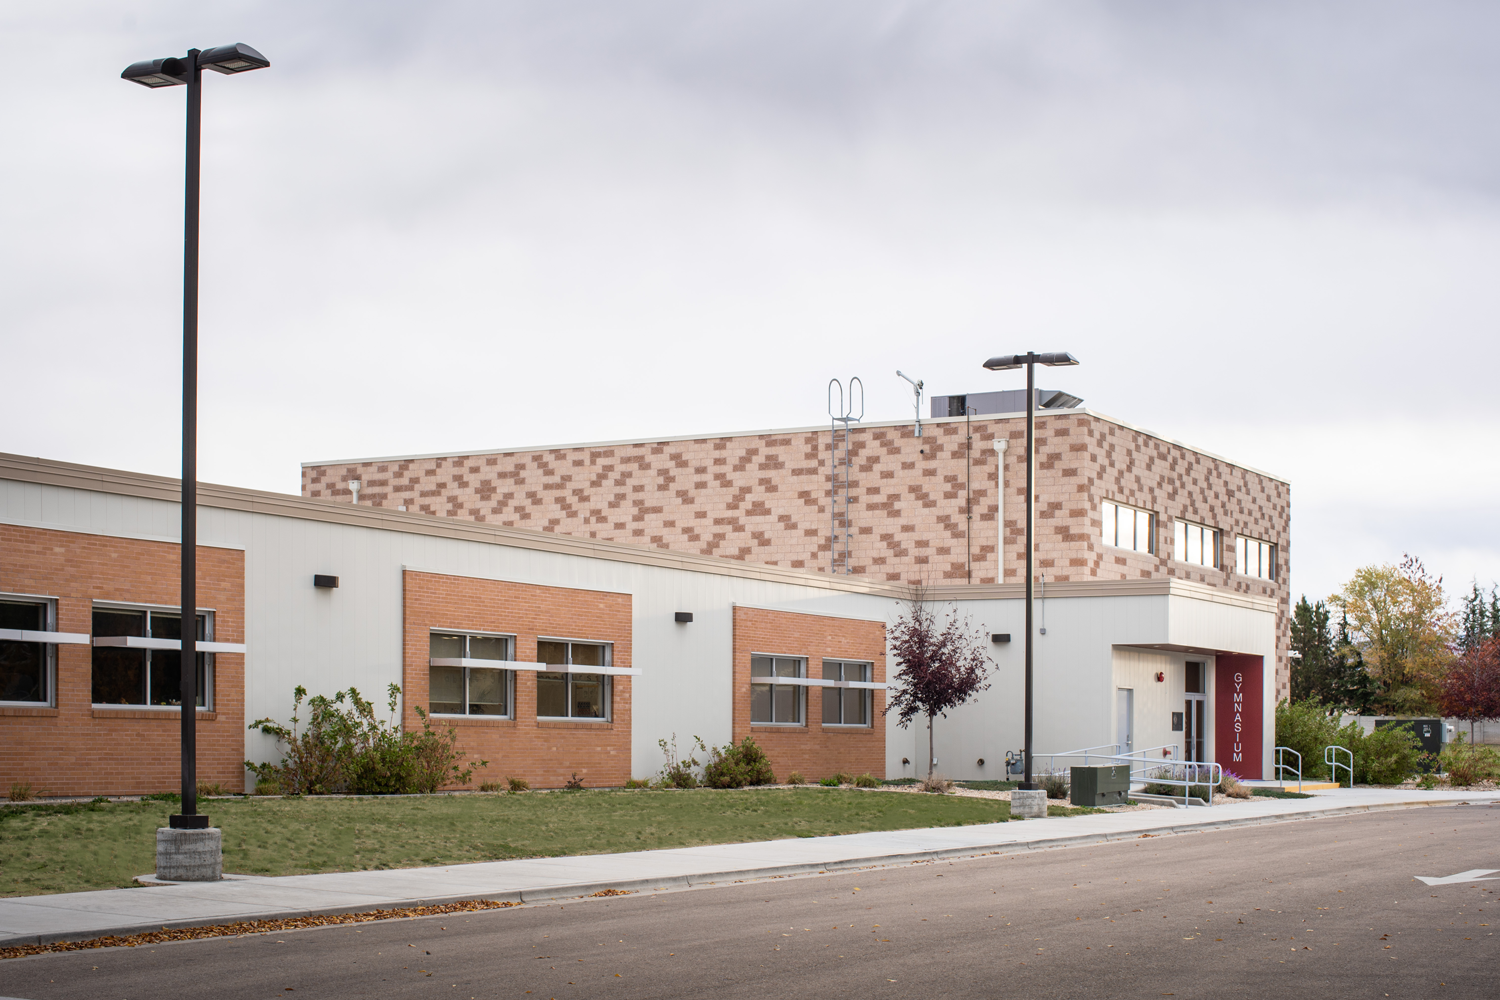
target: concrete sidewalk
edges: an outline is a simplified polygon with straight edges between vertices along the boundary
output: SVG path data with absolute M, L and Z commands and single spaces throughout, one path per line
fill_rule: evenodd
M 238 921 L 340 913 L 478 899 L 532 902 L 585 896 L 605 888 L 652 891 L 779 876 L 1098 843 L 1153 834 L 1184 833 L 1396 808 L 1500 801 L 1500 794 L 1359 789 L 1320 792 L 1312 799 L 1264 799 L 1209 808 L 1167 809 L 1022 821 L 955 828 L 923 829 L 628 853 L 517 860 L 436 867 L 294 876 L 232 878 L 221 881 L 0 899 L 0 946 L 42 943 Z

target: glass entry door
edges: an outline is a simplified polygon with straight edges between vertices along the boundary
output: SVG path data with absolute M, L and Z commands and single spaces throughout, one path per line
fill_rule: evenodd
M 1185 664 L 1184 753 L 1186 761 L 1206 762 L 1206 728 L 1207 720 L 1206 663 L 1189 661 Z

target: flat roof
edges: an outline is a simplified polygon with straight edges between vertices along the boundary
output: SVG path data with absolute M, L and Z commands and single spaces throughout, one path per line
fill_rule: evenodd
M 479 456 L 635 446 L 691 441 L 701 441 L 821 432 L 829 430 L 829 425 L 819 425 L 712 433 L 700 433 L 541 445 L 475 449 L 425 453 L 363 457 L 301 462 L 302 468 Z M 1289 479 L 1169 437 L 1090 408 L 1079 407 L 1037 410 L 1037 417 L 1083 414 L 1151 437 L 1289 486 Z M 906 427 L 914 422 L 910 419 L 858 422 L 856 428 Z M 977 422 L 1025 418 L 1025 411 L 1015 413 L 987 414 L 970 418 Z M 961 422 L 966 418 L 958 417 L 923 418 L 923 424 L 948 424 Z

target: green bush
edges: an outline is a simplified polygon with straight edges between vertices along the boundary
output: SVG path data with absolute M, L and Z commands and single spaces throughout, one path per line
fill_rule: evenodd
M 1049 774 L 1040 777 L 1039 784 L 1046 791 L 1048 799 L 1064 799 L 1068 798 L 1069 784 L 1062 774 Z
M 787 777 L 787 784 L 792 785 L 801 785 L 806 783 L 806 780 L 800 771 L 792 771 Z
M 840 785 L 853 784 L 853 777 L 846 772 L 837 772 L 833 777 L 836 782 Z
M 676 747 L 676 737 L 674 732 L 670 742 L 665 739 L 659 739 L 658 743 L 665 757 L 665 764 L 660 774 L 659 785 L 664 788 L 690 789 L 698 787 L 700 781 L 694 769 L 698 767 L 700 762 L 693 756 L 682 757 Z M 694 736 L 694 745 L 706 753 L 708 749 L 700 737 Z
M 1486 780 L 1500 778 L 1500 755 L 1491 747 L 1467 743 L 1465 737 L 1460 731 L 1453 742 L 1444 747 L 1439 759 L 1453 786 L 1470 786 Z
M 355 687 L 337 693 L 331 698 L 319 695 L 308 699 L 306 689 L 299 685 L 294 692 L 294 708 L 290 729 L 266 717 L 249 725 L 276 738 L 286 748 L 280 764 L 246 762 L 246 767 L 257 775 L 257 785 L 273 780 L 284 794 L 389 794 L 432 793 L 447 784 L 468 784 L 477 768 L 487 766 L 483 760 L 460 766 L 464 754 L 457 749 L 458 732 L 451 726 L 445 734 L 435 731 L 424 708 L 414 707 L 421 722 L 421 730 L 401 730 L 394 719 L 401 688 L 393 683 L 388 686 L 390 723 L 376 718 L 373 704 L 363 699 Z M 305 732 L 301 730 L 299 714 L 305 698 L 310 714 Z
M 1329 770 L 1324 761 L 1325 747 L 1339 743 L 1341 732 L 1337 720 L 1330 715 L 1330 709 L 1315 698 L 1292 703 L 1284 700 L 1277 704 L 1275 719 L 1276 745 L 1287 747 L 1301 754 L 1301 776 L 1303 780 L 1321 780 L 1328 778 Z M 1295 767 L 1298 761 L 1290 755 L 1282 755 L 1282 763 Z M 1280 776 L 1283 780 L 1293 775 L 1283 771 Z
M 832 777 L 820 779 L 819 784 L 825 787 L 837 787 L 841 784 L 836 778 Z
M 882 786 L 880 780 L 876 779 L 869 772 L 856 777 L 854 783 L 857 787 L 868 788 L 873 788 Z
M 512 794 L 526 791 L 530 789 L 529 783 L 525 778 L 511 777 L 507 777 L 506 781 L 507 791 Z
M 1336 743 L 1349 749 L 1354 757 L 1354 783 L 1359 784 L 1398 784 L 1418 771 L 1422 754 L 1421 744 L 1409 723 L 1380 727 L 1367 734 L 1355 720 L 1338 731 Z
M 711 758 L 704 768 L 703 783 L 712 788 L 735 788 L 771 784 L 775 784 L 775 777 L 765 752 L 747 735 L 739 744 L 727 744 L 720 748 L 711 748 Z

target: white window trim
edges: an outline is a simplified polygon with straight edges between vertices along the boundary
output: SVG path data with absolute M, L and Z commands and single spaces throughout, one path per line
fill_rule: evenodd
M 601 674 L 611 676 L 642 676 L 641 668 L 601 667 L 573 664 L 548 664 L 531 661 L 460 658 L 429 658 L 429 666 L 483 668 L 538 672 L 575 673 L 582 674 Z
M 1157 536 L 1160 520 L 1159 515 L 1154 511 L 1118 501 L 1106 497 L 1100 499 L 1101 527 L 1100 542 L 1105 546 L 1143 555 L 1158 556 L 1159 542 Z M 1104 540 L 1102 534 L 1103 513 L 1102 508 L 1105 502 L 1115 507 L 1130 510 L 1138 514 L 1145 514 L 1150 520 L 1148 535 L 1149 548 L 1143 551 L 1132 546 L 1122 546 L 1114 542 Z M 1118 512 L 1114 522 L 1118 525 Z
M 591 674 L 607 676 L 631 676 L 640 674 L 639 668 L 617 668 L 612 665 L 614 646 L 614 641 L 584 638 L 569 638 L 546 635 L 537 637 L 537 643 L 553 642 L 602 646 L 605 651 L 604 658 L 609 662 L 603 666 L 592 666 L 576 664 L 547 664 L 538 662 L 517 669 L 531 669 L 539 672 L 573 674 Z M 604 715 L 598 718 L 571 716 L 544 716 L 537 712 L 536 721 L 585 723 L 592 724 L 613 724 L 613 684 L 602 684 Z M 571 681 L 568 688 L 571 693 Z
M 205 691 L 199 692 L 205 703 L 201 706 L 195 706 L 195 711 L 201 713 L 216 712 L 216 698 L 209 698 L 210 693 L 216 695 L 216 665 L 211 654 L 218 652 L 245 653 L 245 643 L 219 643 L 212 640 L 215 628 L 216 609 L 199 607 L 193 617 L 202 614 L 205 619 L 205 639 L 195 641 L 195 653 L 206 654 L 204 676 Z M 129 636 L 94 636 L 90 645 L 97 647 L 133 648 L 144 650 L 181 651 L 181 640 L 176 640 Z M 115 602 L 91 602 L 90 615 L 97 610 L 142 611 L 149 613 L 160 612 L 182 616 L 181 608 L 172 605 L 134 604 Z M 184 706 L 143 704 L 99 703 L 91 701 L 91 708 L 112 710 L 180 712 Z
M 879 682 L 839 681 L 830 681 L 824 680 L 822 686 L 826 687 L 859 690 L 885 690 L 889 685 Z M 821 722 L 822 728 L 865 729 L 872 729 L 874 725 L 873 699 L 870 701 L 870 721 L 866 723 L 853 723 L 841 722 L 837 723 Z M 868 667 L 872 677 L 874 672 L 874 661 L 833 657 L 824 657 L 821 664 L 835 663 Z
M 57 598 L 42 595 L 0 593 L 0 599 L 21 603 L 41 605 L 43 609 L 43 623 L 49 630 L 34 630 L 0 629 L 0 640 L 41 644 L 51 647 L 66 644 L 88 644 L 89 638 L 87 634 L 62 633 L 50 630 L 56 626 Z M 0 700 L 0 706 L 51 709 L 57 707 L 57 656 L 55 648 L 49 648 L 44 652 L 45 660 L 46 699 L 35 701 L 20 701 Z

